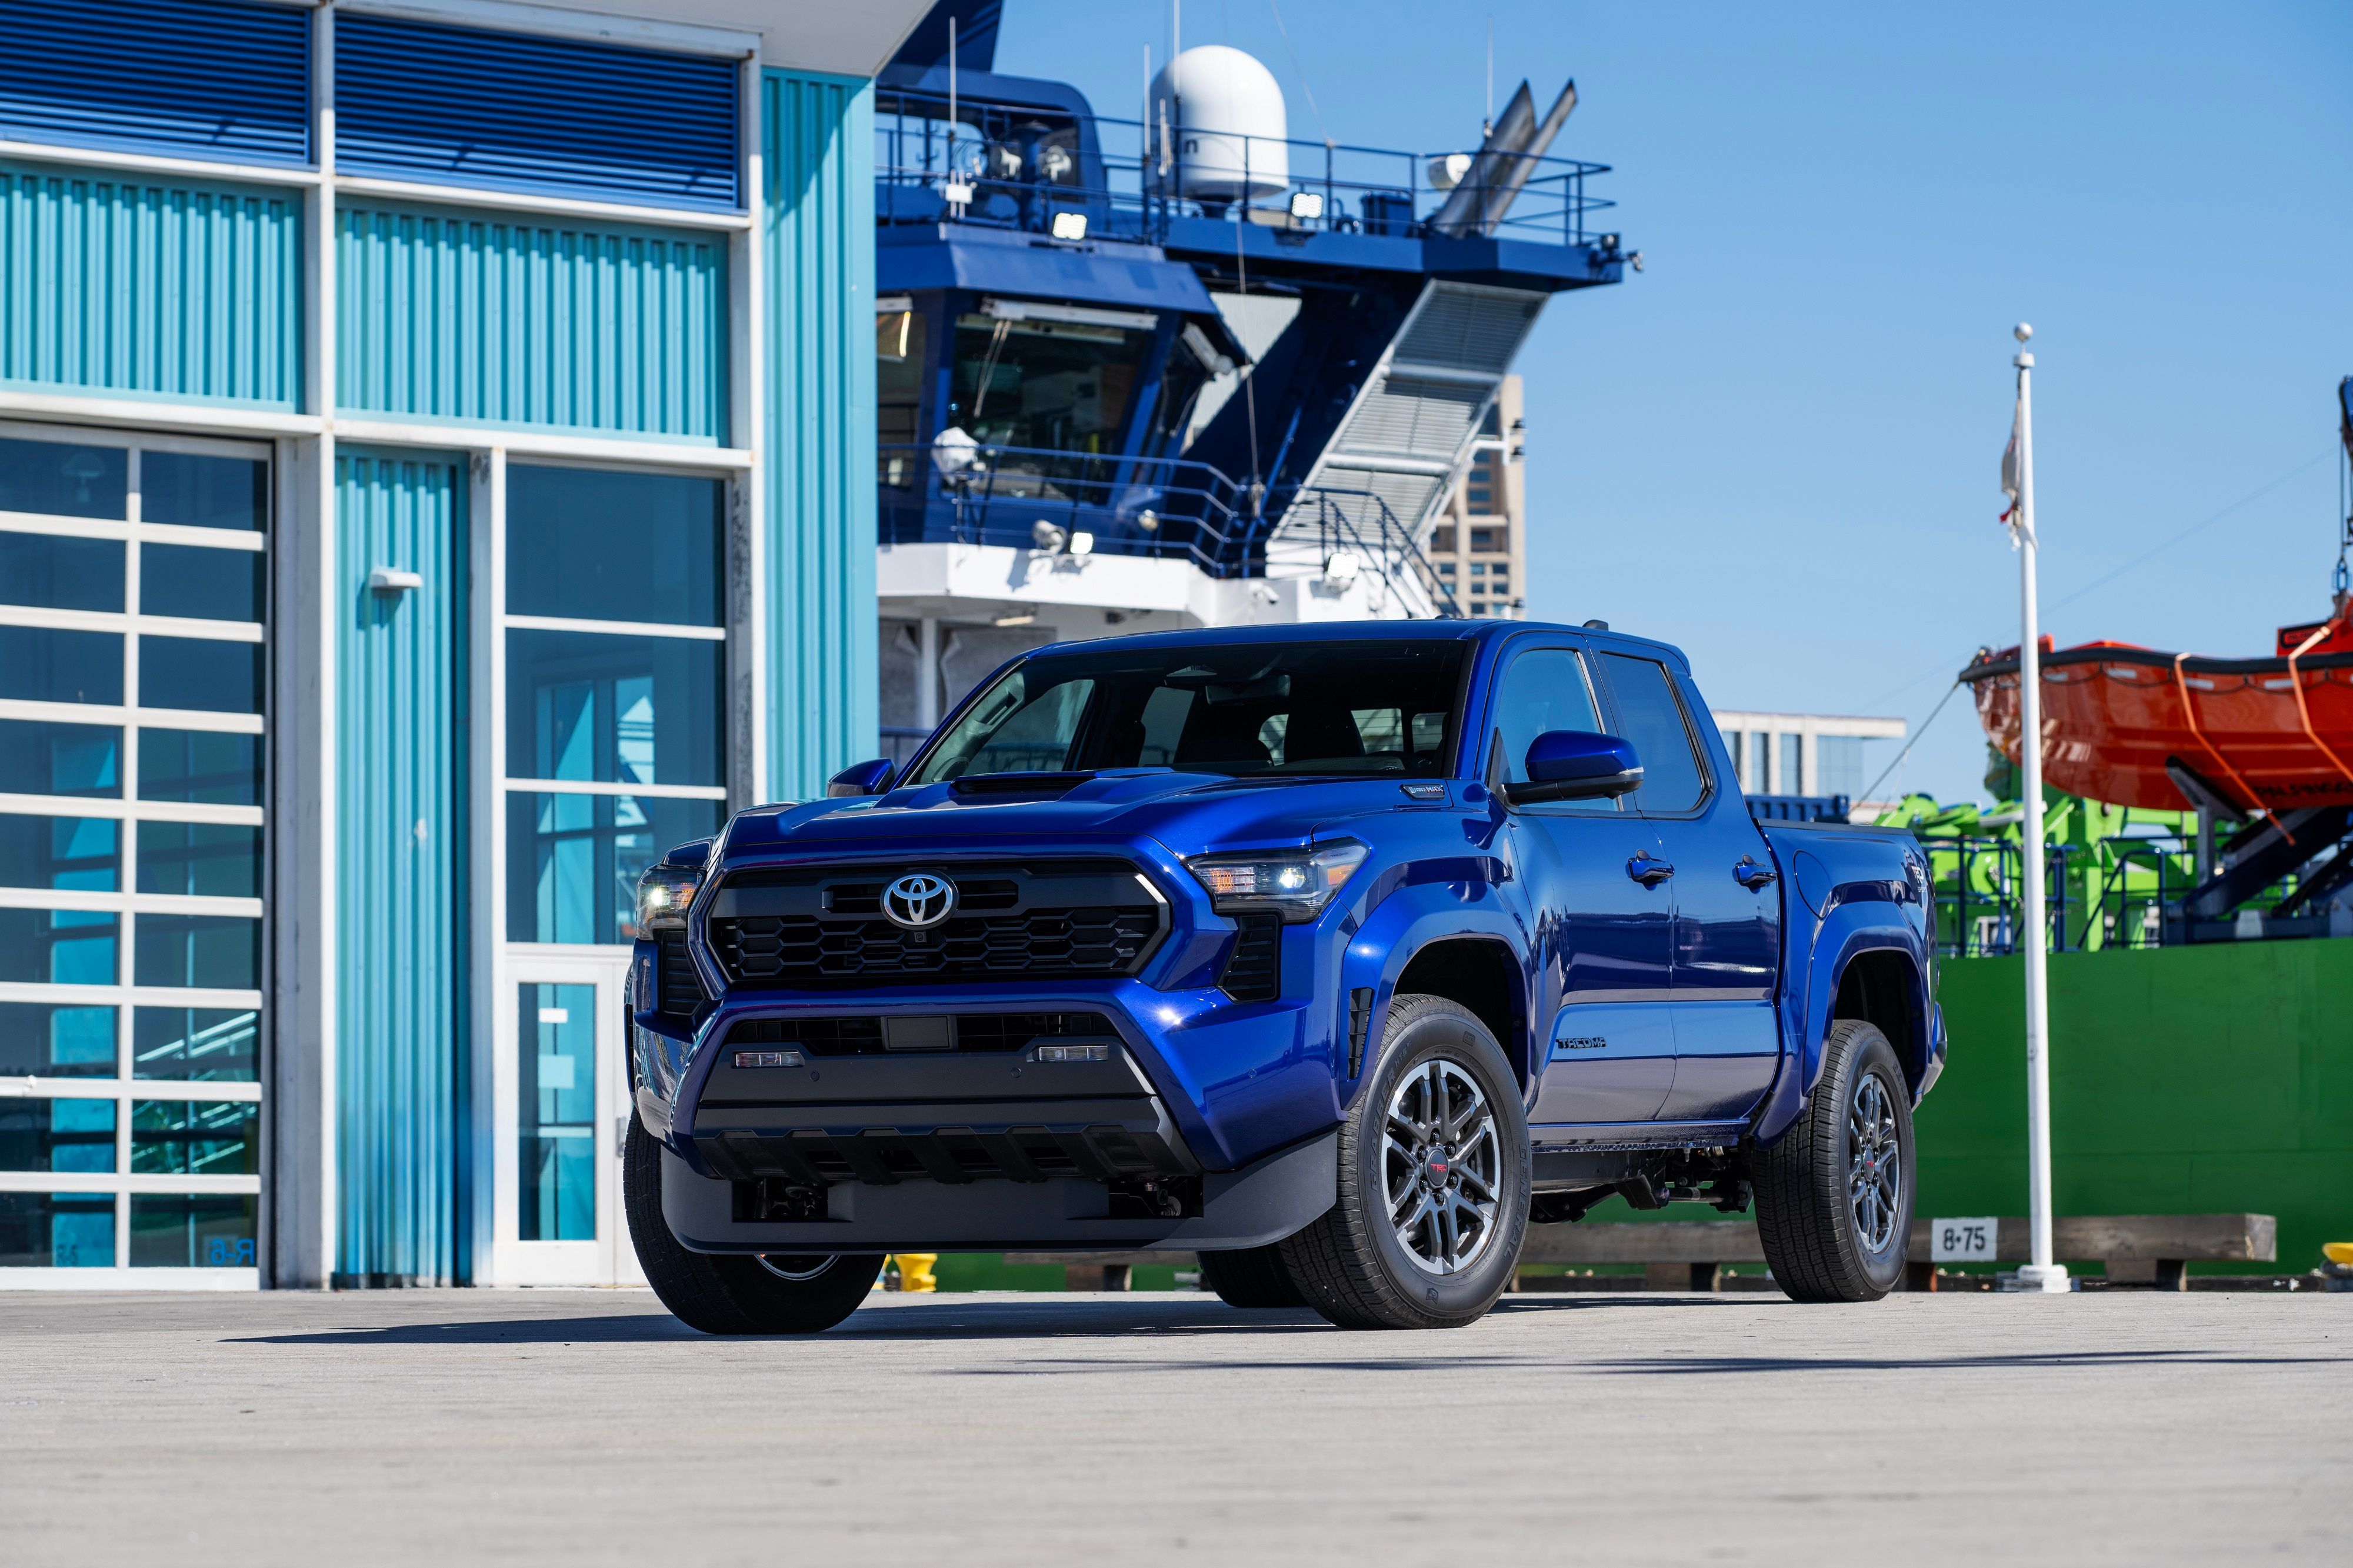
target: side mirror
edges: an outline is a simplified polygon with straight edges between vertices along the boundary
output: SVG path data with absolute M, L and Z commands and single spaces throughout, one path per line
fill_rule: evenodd
M 1591 731 L 1559 731 L 1541 733 L 1530 745 L 1525 758 L 1528 782 L 1509 784 L 1507 799 L 1514 805 L 1556 801 L 1618 797 L 1640 788 L 1644 773 L 1633 746 L 1622 738 Z
M 888 759 L 874 759 L 858 763 L 837 773 L 828 782 L 827 792 L 828 797 L 854 797 L 882 794 L 888 789 L 895 766 Z

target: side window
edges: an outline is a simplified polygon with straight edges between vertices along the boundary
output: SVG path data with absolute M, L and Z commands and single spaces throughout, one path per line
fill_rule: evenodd
M 1633 744 L 1644 770 L 1644 784 L 1630 799 L 1635 809 L 1648 813 L 1672 813 L 1694 809 L 1702 798 L 1704 779 L 1682 707 L 1664 666 L 1653 660 L 1608 652 L 1601 657 L 1620 718 L 1620 734 Z
M 1507 668 L 1497 693 L 1493 736 L 1500 738 L 1506 782 L 1526 782 L 1525 755 L 1535 737 L 1549 731 L 1600 731 L 1601 726 L 1582 655 L 1574 649 L 1538 647 L 1519 654 Z M 1541 809 L 1619 810 L 1615 800 L 1555 803 Z

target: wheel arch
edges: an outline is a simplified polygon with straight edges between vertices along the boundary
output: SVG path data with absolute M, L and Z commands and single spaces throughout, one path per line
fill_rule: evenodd
M 1499 937 L 1467 933 L 1434 939 L 1415 949 L 1394 982 L 1392 995 L 1430 994 L 1454 1002 L 1480 1019 L 1501 1046 L 1524 1091 L 1534 1079 L 1528 1013 L 1522 967 L 1514 950 Z
M 1853 953 L 1841 970 L 1829 1022 L 1853 1018 L 1871 1023 L 1887 1037 L 1906 1077 L 1908 1089 L 1915 1100 L 1923 1090 L 1929 1066 L 1930 1047 L 1925 981 L 1912 954 L 1897 947 L 1873 947 Z

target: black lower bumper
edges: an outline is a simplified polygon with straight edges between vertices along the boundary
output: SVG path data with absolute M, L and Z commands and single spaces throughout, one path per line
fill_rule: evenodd
M 662 1154 L 662 1208 L 669 1226 L 681 1244 L 694 1251 L 725 1253 L 1042 1249 L 1059 1251 L 1159 1247 L 1224 1249 L 1261 1245 L 1298 1232 L 1329 1208 L 1336 1196 L 1336 1134 L 1334 1131 L 1270 1154 L 1237 1171 L 1200 1173 L 1198 1212 L 1174 1216 L 1122 1214 L 1118 1184 L 1071 1174 L 1025 1180 L 938 1181 L 920 1174 L 881 1184 L 845 1181 L 818 1189 L 824 1217 L 796 1220 L 741 1218 L 743 1183 L 701 1175 L 668 1149 Z

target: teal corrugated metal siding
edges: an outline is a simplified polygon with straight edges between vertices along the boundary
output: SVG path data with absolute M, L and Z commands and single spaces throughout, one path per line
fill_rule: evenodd
M 339 605 L 337 700 L 339 968 L 337 1021 L 338 1274 L 355 1282 L 458 1282 L 469 1272 L 462 1230 L 467 1066 L 466 863 L 466 552 L 462 465 L 448 457 L 353 453 L 336 458 Z M 419 572 L 425 586 L 399 595 L 371 593 L 366 577 L 379 564 Z
M 879 717 L 876 629 L 876 401 L 873 341 L 874 238 L 871 88 L 862 79 L 769 70 L 765 73 L 763 232 L 768 364 L 766 407 L 771 747 L 770 795 L 776 799 L 818 797 L 828 774 L 875 752 Z
M 0 165 L 0 382 L 19 385 L 292 409 L 300 394 L 300 197 L 298 194 L 195 184 L 121 174 Z
M 713 232 L 614 227 L 355 205 L 338 210 L 338 405 L 345 411 L 720 443 L 726 429 L 725 236 Z

